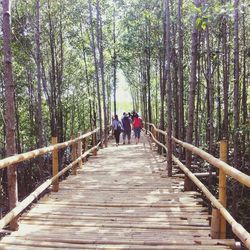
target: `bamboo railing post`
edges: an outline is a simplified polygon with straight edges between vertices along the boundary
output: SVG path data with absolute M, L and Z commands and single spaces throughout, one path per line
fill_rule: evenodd
M 73 163 L 76 159 L 76 143 L 72 144 L 72 161 Z M 73 172 L 72 170 L 73 175 L 77 175 L 77 166 L 76 164 L 73 168 Z M 71 139 L 74 139 L 74 136 L 72 136 Z
M 219 169 L 219 200 L 224 207 L 226 208 L 227 199 L 226 188 L 226 175 L 222 169 Z M 228 141 L 225 139 L 224 139 L 220 141 L 220 159 L 225 162 L 227 163 L 228 145 Z M 226 221 L 223 216 L 220 215 L 220 239 L 225 239 L 226 237 Z
M 85 153 L 86 149 L 86 138 L 84 138 L 82 142 L 82 144 L 83 152 L 81 153 Z M 86 160 L 86 157 L 84 157 L 82 161 L 82 163 L 83 165 Z
M 97 134 L 96 132 L 93 138 L 93 146 L 92 144 L 93 147 L 96 146 L 96 138 Z M 93 156 L 97 156 L 97 150 L 96 147 L 93 151 Z
M 211 238 L 214 239 L 218 239 L 220 235 L 220 211 L 216 208 L 212 208 L 212 212 L 211 229 Z
M 58 167 L 59 169 L 58 160 L 58 149 L 54 149 L 52 153 L 52 168 L 53 176 L 57 175 L 58 173 Z M 53 182 L 53 186 L 52 188 L 53 192 L 58 192 L 59 188 L 59 179 L 57 179 Z M 57 137 L 52 137 L 52 145 L 57 144 Z
M 82 142 L 80 139 L 78 142 L 78 156 L 79 158 L 82 154 Z M 82 160 L 80 160 L 78 164 L 78 167 L 81 168 L 82 168 Z M 78 135 L 79 138 L 81 136 L 81 132 L 79 132 Z

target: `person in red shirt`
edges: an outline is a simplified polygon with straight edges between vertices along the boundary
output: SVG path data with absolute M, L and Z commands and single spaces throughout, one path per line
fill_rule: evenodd
M 135 136 L 136 144 L 138 144 L 139 143 L 141 130 L 143 126 L 141 117 L 138 117 L 140 116 L 136 113 L 134 116 L 133 121 L 133 127 Z

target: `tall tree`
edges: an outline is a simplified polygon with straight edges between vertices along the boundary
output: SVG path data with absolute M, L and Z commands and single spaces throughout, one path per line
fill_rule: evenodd
M 195 92 L 197 81 L 196 77 L 197 69 L 198 47 L 198 29 L 196 19 L 197 21 L 197 13 L 195 13 L 193 23 L 192 39 L 191 56 L 191 67 L 190 78 L 189 97 L 188 118 L 188 125 L 186 139 L 187 142 L 192 144 L 193 140 L 194 116 L 194 112 L 195 106 L 194 107 L 195 99 Z M 186 165 L 189 169 L 191 166 L 192 156 L 191 152 L 186 151 Z M 186 177 L 185 178 L 185 190 L 190 190 L 192 187 L 191 181 Z M 194 0 L 194 3 L 197 9 L 200 7 L 200 0 Z
M 223 18 L 222 23 L 222 35 L 223 55 L 223 59 L 222 57 L 223 65 L 223 95 L 224 109 L 223 128 L 223 137 L 227 139 L 228 141 L 229 137 L 229 127 L 228 129 L 229 123 L 228 98 L 229 84 L 230 74 L 229 69 L 230 55 L 229 40 L 228 42 L 229 33 L 229 29 L 226 14 Z M 222 4 L 226 4 L 226 0 L 222 0 Z
M 179 110 L 178 114 L 179 118 L 179 129 L 178 133 L 179 137 L 180 140 L 184 140 L 184 113 L 183 100 L 184 88 L 183 69 L 183 41 L 182 12 L 182 0 L 178 0 L 178 47 L 178 77 L 179 81 L 178 96 L 178 100 Z
M 116 101 L 117 83 L 117 59 L 116 42 L 116 11 L 115 0 L 113 0 L 113 34 L 112 33 L 113 37 L 113 102 L 114 114 L 118 113 L 117 112 Z
M 5 96 L 6 108 L 5 113 L 6 147 L 6 156 L 11 156 L 16 154 L 15 131 L 16 130 L 15 117 L 16 110 L 15 109 L 15 102 L 14 97 L 15 89 L 13 81 L 12 66 L 11 36 L 11 0 L 2 0 L 3 14 L 3 43 L 4 65 L 4 73 L 3 77 L 5 89 Z M 8 189 L 9 209 L 13 209 L 17 204 L 18 200 L 17 193 L 17 175 L 16 168 L 14 165 L 8 167 L 7 171 L 8 181 Z M 16 219 L 11 222 L 10 226 L 12 230 L 16 230 L 18 226 Z
M 102 125 L 102 119 L 101 102 L 100 87 L 99 72 L 98 61 L 96 53 L 95 38 L 94 33 L 92 8 L 92 1 L 90 0 L 88 0 L 89 16 L 90 25 L 91 29 L 91 46 L 94 59 L 95 72 L 95 76 L 97 89 L 98 109 L 99 119 L 100 133 L 100 137 L 102 141 L 103 132 Z
M 234 159 L 234 167 L 238 169 L 239 169 L 240 165 L 240 152 L 239 147 L 240 143 L 239 136 L 239 116 L 240 112 L 239 91 L 239 78 L 240 74 L 239 61 L 239 9 L 238 11 L 239 0 L 234 0 L 234 103 L 233 101 L 234 107 L 233 111 L 234 115 L 234 137 L 233 135 L 234 143 L 234 155 L 233 153 Z M 234 181 L 233 188 L 233 214 L 234 218 L 235 218 L 237 214 L 238 188 L 237 181 Z
M 97 17 L 97 40 L 99 52 L 99 63 L 101 72 L 102 88 L 103 111 L 104 123 L 104 144 L 106 148 L 107 146 L 108 141 L 107 136 L 107 132 L 108 134 L 107 127 L 107 115 L 106 96 L 106 88 L 104 72 L 104 68 L 103 43 L 103 39 L 102 22 L 102 18 L 101 13 L 99 0 L 96 1 Z
M 170 28 L 170 21 L 169 0 L 165 0 L 166 23 L 166 64 L 165 73 L 166 77 L 167 101 L 167 110 L 168 114 L 167 115 L 168 119 L 167 130 L 167 147 L 168 151 L 167 154 L 167 158 L 168 176 L 172 176 L 172 125 L 172 88 L 170 67 L 171 53 L 171 49 Z
M 38 134 L 38 146 L 39 148 L 43 146 L 44 145 L 43 130 L 43 126 L 42 107 L 42 100 L 41 95 L 42 97 L 41 80 L 41 60 L 40 37 L 40 0 L 36 0 L 36 24 L 35 35 L 36 51 L 36 55 L 37 75 L 37 130 L 36 130 Z

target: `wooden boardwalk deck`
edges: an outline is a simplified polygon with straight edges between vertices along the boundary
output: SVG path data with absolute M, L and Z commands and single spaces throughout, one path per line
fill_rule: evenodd
M 186 249 L 231 249 L 223 241 L 213 240 L 209 237 L 210 231 L 208 220 L 209 216 L 207 210 L 203 205 L 198 193 L 194 192 L 183 192 L 183 180 L 179 178 L 162 178 L 161 173 L 165 166 L 164 159 L 151 151 L 149 145 L 144 137 L 145 142 L 140 144 L 122 145 L 116 147 L 112 145 L 99 151 L 98 156 L 89 158 L 83 169 L 79 170 L 77 176 L 70 176 L 64 181 L 60 183 L 60 191 L 49 195 L 43 198 L 21 217 L 19 230 L 3 238 L 0 242 L 0 249 L 100 249 Z M 225 242 L 230 243 L 230 240 Z

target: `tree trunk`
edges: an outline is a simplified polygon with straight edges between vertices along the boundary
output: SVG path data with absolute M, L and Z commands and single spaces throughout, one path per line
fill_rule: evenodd
M 247 85 L 247 64 L 246 62 L 248 57 L 247 56 L 247 49 L 246 38 L 247 40 L 246 32 L 245 19 L 246 21 L 245 15 L 246 17 L 246 8 L 244 4 L 243 5 L 243 13 L 242 18 L 243 30 L 242 28 L 243 36 L 243 67 L 242 86 L 242 122 L 246 129 L 247 127 L 247 120 L 248 116 L 247 103 L 248 98 Z M 243 161 L 243 166 L 245 165 L 245 161 L 247 161 L 246 146 L 246 141 L 247 143 L 246 137 L 246 133 L 247 132 L 243 131 L 242 140 L 242 152 L 243 158 L 242 156 L 244 163 Z
M 113 96 L 114 114 L 118 113 L 117 112 L 116 103 L 116 98 L 117 80 L 117 61 L 116 44 L 116 17 L 115 4 L 115 0 L 113 0 L 114 9 L 113 12 L 113 44 L 114 48 L 113 51 Z
M 148 122 L 151 123 L 152 123 L 152 113 L 151 96 L 151 38 L 150 40 L 151 32 L 151 27 L 150 20 L 146 20 L 146 46 L 145 50 L 146 64 L 146 72 L 147 78 L 146 76 L 147 82 L 147 93 L 148 113 Z
M 51 136 L 54 137 L 58 136 L 57 125 L 57 113 L 56 94 L 56 75 L 55 56 L 55 50 L 54 46 L 55 42 L 54 35 L 53 26 L 51 16 L 51 11 L 50 0 L 48 0 L 48 8 L 49 28 L 49 39 L 51 58 L 51 68 L 50 77 L 51 95 L 51 99 L 50 104 L 51 104 L 50 108 L 51 114 L 51 122 L 50 120 L 51 128 Z
M 102 88 L 103 106 L 104 127 L 104 144 L 106 148 L 107 146 L 108 141 L 107 136 L 107 127 L 108 125 L 107 120 L 107 116 L 106 97 L 106 88 L 104 72 L 104 65 L 103 46 L 103 41 L 102 22 L 102 18 L 100 8 L 99 0 L 96 1 L 97 17 L 97 40 L 99 52 L 99 60 L 101 72 Z
M 167 150 L 168 148 L 167 157 L 167 162 L 168 176 L 171 177 L 172 175 L 172 138 L 171 140 L 172 134 L 172 87 L 170 71 L 171 48 L 170 43 L 171 43 L 170 36 L 170 17 L 169 4 L 169 0 L 165 0 L 166 23 L 166 69 L 165 67 L 166 73 L 165 72 L 166 77 L 166 81 L 167 97 L 167 108 L 168 114 L 167 135 Z
M 240 111 L 239 106 L 240 106 L 239 97 L 239 76 L 240 72 L 239 65 L 239 17 L 238 8 L 239 0 L 234 0 L 234 136 L 233 134 L 234 142 L 234 167 L 239 170 L 240 164 L 240 151 L 239 128 L 239 115 Z M 238 185 L 237 181 L 234 181 L 233 186 L 233 216 L 235 219 L 237 215 L 238 199 Z
M 87 63 L 86 52 L 85 41 L 84 41 L 82 25 L 80 23 L 80 27 L 82 38 L 83 55 L 84 63 L 85 75 L 87 87 L 87 92 L 89 97 L 91 96 L 90 87 L 91 89 L 90 83 L 88 70 Z M 92 103 L 91 98 L 88 98 L 89 108 L 89 120 L 91 131 L 93 130 L 93 111 L 93 107 Z
M 40 47 L 40 0 L 36 0 L 36 25 L 35 34 L 36 52 L 36 56 L 37 76 L 37 124 L 36 122 L 38 137 L 38 148 L 39 148 L 43 147 L 44 143 L 43 134 L 43 125 L 42 106 L 42 100 L 41 95 L 42 97 L 41 82 L 41 62 L 40 57 L 41 52 Z
M 94 33 L 93 22 L 92 5 L 92 1 L 90 0 L 88 0 L 89 14 L 89 18 L 91 30 L 91 46 L 94 59 L 95 71 L 96 82 L 97 90 L 98 111 L 99 119 L 100 135 L 101 141 L 103 136 L 102 121 L 101 102 L 100 88 L 99 73 L 98 63 L 97 59 L 95 43 Z
M 208 97 L 207 95 L 208 103 L 207 107 L 208 121 L 208 152 L 213 155 L 213 139 L 214 135 L 213 120 L 213 114 L 214 108 L 213 101 L 214 103 L 213 97 L 214 93 L 213 89 L 212 76 L 212 69 L 211 60 L 210 43 L 209 28 L 207 25 L 205 35 L 206 42 L 207 60 L 207 67 L 205 76 L 206 78 L 207 83 L 207 87 Z M 209 165 L 209 188 L 211 191 L 212 183 L 212 170 L 213 170 L 211 165 Z
M 4 61 L 3 68 L 4 66 L 3 77 L 5 89 L 5 100 L 6 104 L 5 117 L 6 141 L 6 156 L 11 156 L 16 154 L 15 131 L 15 106 L 14 95 L 15 89 L 13 81 L 12 68 L 12 63 L 11 40 L 11 0 L 2 0 L 3 14 L 3 49 Z M 17 182 L 17 174 L 15 166 L 9 166 L 7 169 L 8 184 L 8 188 L 9 210 L 13 209 L 17 205 L 18 201 Z M 10 224 L 10 228 L 13 230 L 17 230 L 18 226 L 16 218 Z
M 197 14 L 196 13 L 194 19 L 193 23 L 192 40 L 191 64 L 190 81 L 189 98 L 188 119 L 188 124 L 186 141 L 192 144 L 193 140 L 194 116 L 194 112 L 195 94 L 196 85 L 197 81 L 196 76 L 197 67 L 198 47 L 198 31 L 196 23 L 197 18 Z M 191 152 L 186 151 L 186 165 L 189 169 L 191 166 L 192 156 Z M 186 177 L 185 180 L 185 184 L 184 186 L 185 190 L 191 190 L 192 186 L 192 184 L 190 180 Z M 200 0 L 194 0 L 194 3 L 197 8 L 200 6 Z
M 183 70 L 183 37 L 182 10 L 182 0 L 178 0 L 178 36 L 179 34 L 178 41 L 178 55 L 179 53 L 178 62 L 178 73 L 179 85 L 178 100 L 179 108 L 178 112 L 179 120 L 179 131 L 178 133 L 179 139 L 183 141 L 185 137 L 184 128 L 184 114 L 183 99 L 184 89 Z
M 229 133 L 228 129 L 229 121 L 228 102 L 229 79 L 230 78 L 229 71 L 229 57 L 230 53 L 229 49 L 228 40 L 229 32 L 229 28 L 226 19 L 228 18 L 225 18 L 227 17 L 223 18 L 222 27 L 222 38 L 223 58 L 223 95 L 224 109 L 223 128 L 222 133 L 222 137 L 228 140 L 229 140 Z M 225 1 L 223 0 L 222 2 L 224 5 Z

